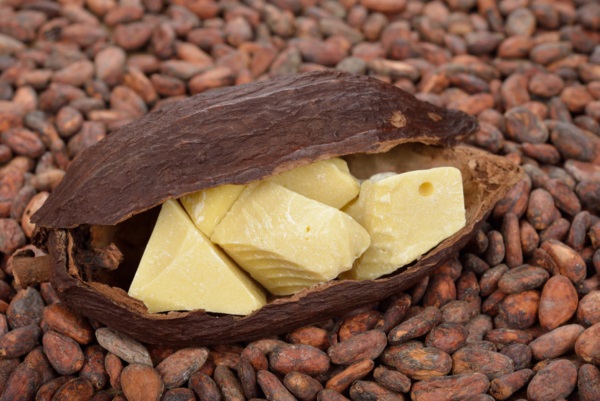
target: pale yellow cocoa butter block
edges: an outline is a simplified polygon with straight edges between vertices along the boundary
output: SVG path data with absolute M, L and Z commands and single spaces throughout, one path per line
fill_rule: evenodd
M 358 181 L 350 172 L 347 163 L 342 159 L 336 158 L 320 161 L 285 172 L 268 178 L 267 181 L 275 183 L 309 198 L 333 207 L 339 209 L 355 198 L 358 194 L 360 189 L 360 185 Z
M 245 187 L 244 185 L 237 185 L 227 184 L 200 191 L 181 197 L 179 200 L 194 223 L 206 236 L 210 237 L 214 229 L 237 199 Z
M 362 183 L 358 199 L 342 209 L 367 229 L 371 237 L 371 245 L 356 262 L 352 270 L 344 274 L 342 278 L 361 279 L 374 279 L 393 272 L 398 268 L 414 261 L 441 242 L 464 227 L 466 221 L 462 180 L 460 171 L 452 167 L 441 167 L 432 169 L 415 171 L 400 174 L 385 173 L 377 175 Z
M 166 311 L 204 309 L 209 312 L 246 315 L 266 304 L 266 296 L 261 288 L 197 228 L 177 201 L 169 200 L 163 204 L 158 219 L 129 290 L 129 295 L 144 302 L 150 313 Z
M 264 181 L 248 185 L 226 215 L 214 230 L 211 240 L 220 246 L 246 271 L 269 291 L 276 295 L 288 295 L 317 283 L 331 280 L 352 267 L 354 260 L 361 255 L 371 242 L 367 231 L 349 216 L 335 208 L 308 198 L 269 181 Z

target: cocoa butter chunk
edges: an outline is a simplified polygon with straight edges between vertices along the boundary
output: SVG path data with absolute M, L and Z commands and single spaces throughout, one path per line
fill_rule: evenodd
M 210 312 L 246 315 L 266 304 L 266 297 L 262 290 L 197 228 L 177 201 L 171 200 L 164 203 L 153 231 L 135 276 L 129 290 L 129 295 L 143 301 L 151 313 L 165 311 L 203 309 Z
M 211 188 L 193 193 L 182 197 L 180 201 L 196 226 L 208 237 L 210 237 L 214 229 L 237 199 L 245 187 L 244 185 L 233 185 L 227 184 L 220 186 Z
M 349 216 L 339 210 L 303 196 L 271 182 L 265 181 L 258 183 L 250 184 L 244 191 L 214 231 L 211 240 L 222 247 L 241 267 L 273 294 L 278 295 L 289 295 L 317 283 L 331 280 L 342 272 L 350 269 L 355 259 L 361 255 L 370 244 L 370 238 L 366 230 Z
M 360 280 L 373 279 L 391 273 L 400 267 L 412 262 L 465 226 L 465 208 L 461 172 L 453 167 L 439 167 L 434 169 L 413 171 L 401 174 L 382 173 L 374 176 L 362 183 L 358 199 L 343 209 L 364 227 L 371 234 L 372 244 L 359 259 L 351 271 L 343 277 Z
M 309 198 L 339 209 L 355 198 L 358 195 L 360 187 L 358 180 L 351 175 L 347 163 L 343 160 L 339 158 L 332 158 L 307 165 L 270 177 L 268 180 Z

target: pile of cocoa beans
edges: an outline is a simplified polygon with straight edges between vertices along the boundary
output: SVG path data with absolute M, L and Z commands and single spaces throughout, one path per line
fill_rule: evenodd
M 600 5 L 596 0 L 133 0 L 0 0 L 0 400 L 127 400 L 132 401 L 343 400 L 484 401 L 488 400 L 599 401 L 600 395 Z M 526 175 L 495 208 L 471 242 L 430 276 L 410 290 L 351 313 L 282 335 L 247 343 L 178 349 L 141 343 L 80 316 L 61 303 L 49 283 L 25 289 L 15 288 L 10 255 L 26 246 L 39 256 L 44 252 L 29 243 L 34 228 L 29 219 L 61 180 L 70 161 L 115 130 L 166 104 L 215 88 L 327 67 L 377 77 L 436 105 L 459 109 L 477 117 L 481 128 L 466 142 L 519 163 Z

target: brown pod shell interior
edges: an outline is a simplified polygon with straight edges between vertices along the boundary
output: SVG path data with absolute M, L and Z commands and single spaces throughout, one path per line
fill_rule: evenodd
M 518 167 L 503 158 L 466 146 L 442 147 L 427 145 L 450 145 L 454 140 L 474 131 L 477 125 L 474 119 L 460 112 L 442 109 L 417 100 L 399 89 L 369 78 L 336 72 L 317 72 L 220 90 L 191 98 L 170 109 L 153 113 L 109 136 L 73 162 L 63 181 L 35 217 L 38 226 L 37 243 L 45 244 L 52 259 L 51 281 L 61 299 L 82 314 L 144 342 L 170 345 L 211 344 L 253 340 L 333 317 L 401 291 L 414 284 L 459 250 L 495 205 L 522 175 Z M 443 166 L 453 166 L 462 170 L 467 222 L 463 229 L 441 243 L 414 263 L 380 279 L 367 281 L 335 280 L 312 287 L 289 297 L 271 299 L 267 305 L 247 316 L 216 315 L 201 310 L 150 314 L 142 303 L 126 293 L 157 216 L 158 206 L 166 200 L 205 188 L 228 183 L 245 183 L 318 160 L 344 155 L 353 174 L 362 179 L 381 171 L 401 172 Z M 114 270 L 102 268 L 95 257 L 112 242 L 124 253 L 124 261 Z

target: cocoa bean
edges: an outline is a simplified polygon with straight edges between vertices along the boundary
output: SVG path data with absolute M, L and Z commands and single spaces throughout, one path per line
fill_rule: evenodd
M 531 342 L 528 346 L 531 348 L 533 357 L 539 360 L 559 357 L 572 350 L 579 335 L 584 331 L 584 327 L 575 324 L 571 324 L 555 328 L 547 333 L 542 335 Z
M 18 291 L 11 301 L 6 314 L 9 325 L 13 328 L 21 327 L 39 323 L 42 319 L 44 303 L 40 294 L 34 287 L 29 287 L 26 289 Z
M 406 393 L 410 390 L 411 384 L 411 380 L 406 376 L 400 372 L 395 370 L 389 369 L 383 366 L 379 366 L 373 371 L 373 376 L 377 383 L 389 390 L 400 393 Z
M 258 392 L 256 378 L 256 373 L 254 369 L 250 363 L 244 358 L 240 358 L 238 363 L 237 370 L 237 374 L 243 389 L 244 395 L 248 398 L 255 398 Z M 294 372 L 299 375 L 305 375 L 302 377 L 308 377 L 308 376 L 298 372 Z
M 85 361 L 85 357 L 78 343 L 69 337 L 63 335 L 53 331 L 49 331 L 44 334 L 42 340 L 44 348 L 44 352 L 47 356 L 50 363 L 57 372 L 64 375 L 72 374 L 78 372 L 82 367 Z
M 426 336 L 425 343 L 428 347 L 434 347 L 448 354 L 452 354 L 465 345 L 469 332 L 463 325 L 455 323 L 442 323 L 431 330 Z
M 364 359 L 374 359 L 378 357 L 384 349 L 387 343 L 385 333 L 378 330 L 372 330 L 359 334 L 337 344 L 331 346 L 327 352 L 332 363 L 342 365 L 346 365 L 354 363 Z
M 542 230 L 548 227 L 556 218 L 558 212 L 554 204 L 554 200 L 551 194 L 542 188 L 537 188 L 531 192 L 527 209 L 527 220 L 536 230 Z
M 586 268 L 585 263 L 580 255 L 574 250 L 561 242 L 554 240 L 548 240 L 541 243 L 541 247 L 551 257 L 558 269 L 559 273 L 567 277 L 576 284 L 585 279 L 586 273 Z
M 350 396 L 353 401 L 365 401 L 375 399 L 383 399 L 393 401 L 404 401 L 405 399 L 402 394 L 397 393 L 387 389 L 374 382 L 358 380 L 351 387 L 349 392 Z
M 147 349 L 143 345 L 127 336 L 108 328 L 101 328 L 96 330 L 95 335 L 98 342 L 103 348 L 129 363 L 134 364 L 139 364 L 152 366 L 152 362 Z
M 527 344 L 533 340 L 531 334 L 521 330 L 502 328 L 494 329 L 488 331 L 485 336 L 485 340 L 490 341 L 497 345 L 499 344 L 504 345 L 508 345 L 512 344 L 517 343 Z
M 87 401 L 91 399 L 94 394 L 94 389 L 92 385 L 89 381 L 84 378 L 79 377 L 70 380 L 60 387 L 53 396 L 52 400 L 59 401 L 68 401 L 72 400 L 77 401 Z
M 541 293 L 538 313 L 540 324 L 544 329 L 549 330 L 556 328 L 569 320 L 576 313 L 578 302 L 578 297 L 576 289 L 570 280 L 566 276 L 558 275 L 549 279 L 545 285 Z
M 600 370 L 596 366 L 589 364 L 585 364 L 579 367 L 577 388 L 579 397 L 582 401 L 591 401 L 600 398 Z
M 58 389 L 66 383 L 74 378 L 73 376 L 61 376 L 47 382 L 40 387 L 37 392 L 35 396 L 37 401 L 51 401 Z
M 123 368 L 123 364 L 120 358 L 113 354 L 108 352 L 105 357 L 104 366 L 109 378 L 112 389 L 113 388 L 120 391 L 121 389 L 121 384 L 120 379 Z
M 208 356 L 208 350 L 204 348 L 188 348 L 177 351 L 163 360 L 156 368 L 166 388 L 168 389 L 180 386 L 188 380 L 190 376 L 204 364 Z
M 563 218 L 558 218 L 551 223 L 548 227 L 541 231 L 539 237 L 542 242 L 549 240 L 553 240 L 562 241 L 566 236 L 569 230 L 570 225 L 569 221 Z
M 526 265 L 519 266 L 509 270 L 503 274 L 498 282 L 498 288 L 502 291 L 508 294 L 512 294 L 535 289 L 543 285 L 548 280 L 549 276 L 548 272 L 544 269 L 526 264 Z
M 274 349 L 269 356 L 269 365 L 274 371 L 282 374 L 286 374 L 292 371 L 296 371 L 310 375 L 316 375 L 325 372 L 329 369 L 330 361 L 330 357 L 322 351 L 314 347 L 306 345 L 286 345 Z M 332 351 L 329 351 L 331 356 Z
M 196 399 L 192 390 L 185 388 L 177 388 L 171 389 L 166 391 L 162 396 L 161 401 L 195 401 Z
M 144 364 L 132 363 L 124 368 L 121 374 L 121 383 L 123 393 L 128 401 L 159 401 L 163 393 L 164 385 L 157 371 L 150 366 Z
M 390 344 L 398 344 L 414 338 L 416 338 L 426 334 L 434 327 L 438 324 L 441 319 L 441 313 L 439 309 L 435 307 L 427 307 L 423 312 L 416 316 L 405 321 L 391 330 L 388 335 L 388 340 Z
M 506 346 L 500 352 L 510 358 L 513 362 L 514 367 L 515 371 L 527 368 L 530 364 L 532 357 L 532 353 L 531 348 L 524 344 L 520 343 L 517 343 Z
M 90 325 L 85 319 L 74 313 L 67 305 L 60 303 L 55 303 L 45 307 L 43 313 L 43 318 L 48 327 L 57 332 L 67 336 L 78 342 L 81 345 L 89 344 L 95 336 Z
M 201 401 L 220 401 L 222 398 L 221 393 L 218 387 L 216 382 L 209 376 L 201 372 L 196 372 L 191 375 L 189 381 L 189 387 L 194 391 Z
M 486 375 L 479 373 L 464 374 L 440 377 L 435 377 L 415 383 L 411 391 L 411 399 L 414 401 L 448 401 L 466 398 L 487 392 L 490 384 L 489 380 Z
M 483 296 L 487 296 L 491 294 L 498 289 L 498 283 L 501 277 L 509 270 L 508 266 L 504 264 L 500 264 L 486 271 L 481 277 L 479 282 L 481 295 Z
M 579 304 L 577 310 L 577 320 L 588 326 L 590 326 L 600 322 L 600 311 L 597 306 L 600 304 L 600 291 L 591 291 L 582 298 L 580 299 Z
M 226 401 L 242 401 L 245 399 L 242 386 L 239 380 L 232 371 L 231 369 L 223 365 L 219 365 L 215 367 L 214 376 L 214 380 L 218 386 L 223 396 Z M 271 373 L 267 371 L 259 371 L 257 374 L 257 382 L 266 394 L 265 387 L 264 389 L 259 378 L 259 372 L 266 372 L 271 376 L 276 379 L 279 384 L 287 391 L 275 376 Z M 268 383 L 273 384 L 270 380 Z
M 346 340 L 357 334 L 365 332 L 374 328 L 374 327 L 381 318 L 381 314 L 377 311 L 373 310 L 369 310 L 364 312 L 354 314 L 343 321 L 338 331 L 338 337 L 340 341 Z
M 268 371 L 262 370 L 257 372 L 257 381 L 259 385 L 263 391 L 265 395 L 268 400 L 294 401 L 295 397 L 291 394 L 276 376 L 272 373 Z
M 503 375 L 513 372 L 514 369 L 512 360 L 506 356 L 496 352 L 488 351 L 470 346 L 462 348 L 454 353 L 452 357 L 452 372 L 454 375 L 479 372 L 487 375 L 490 380 Z
M 575 346 L 575 353 L 588 363 L 598 364 L 600 361 L 600 323 L 596 323 L 585 330 L 577 339 Z
M 573 390 L 575 386 L 577 378 L 577 369 L 572 362 L 565 360 L 558 360 L 548 364 L 548 365 L 536 373 L 529 384 L 527 390 L 527 398 L 533 401 L 549 401 L 567 397 Z
M 85 360 L 80 372 L 79 376 L 86 379 L 92 386 L 96 390 L 102 389 L 106 385 L 109 380 L 109 377 L 105 368 L 105 356 L 106 352 L 98 345 L 92 345 L 85 349 L 84 352 Z
M 526 384 L 533 376 L 534 372 L 529 369 L 522 369 L 496 378 L 491 381 L 489 392 L 496 400 L 503 400 L 507 399 Z
M 450 276 L 443 274 L 437 274 L 432 276 L 430 280 L 422 301 L 424 306 L 440 308 L 449 302 L 456 299 L 456 288 L 454 282 Z
M 321 328 L 313 326 L 308 326 L 292 331 L 288 336 L 288 341 L 294 344 L 299 344 L 308 345 L 322 350 L 326 350 L 330 346 L 329 339 L 329 333 L 325 330 Z
M 308 375 L 298 372 L 291 372 L 284 376 L 283 382 L 286 388 L 300 401 L 308 401 L 315 400 L 318 394 L 323 388 L 320 382 Z M 370 361 L 372 366 L 373 365 L 372 361 Z
M 462 301 L 452 301 L 442 307 L 441 312 L 442 315 L 441 322 L 448 323 L 466 323 L 474 317 L 479 313 L 479 309 L 480 299 L 478 298 L 475 300 L 470 302 Z
M 330 389 L 324 389 L 318 394 L 317 399 L 317 401 L 349 401 L 349 399 L 347 398 L 335 391 Z
M 37 390 L 40 385 L 40 375 L 34 368 L 23 362 L 15 368 L 9 377 L 2 393 L 0 396 L 0 401 L 28 401 L 34 399 Z
M 24 355 L 28 353 L 38 345 L 41 334 L 41 329 L 36 325 L 30 324 L 32 325 L 21 326 L 12 330 L 0 337 L 0 356 L 7 359 L 16 358 Z

